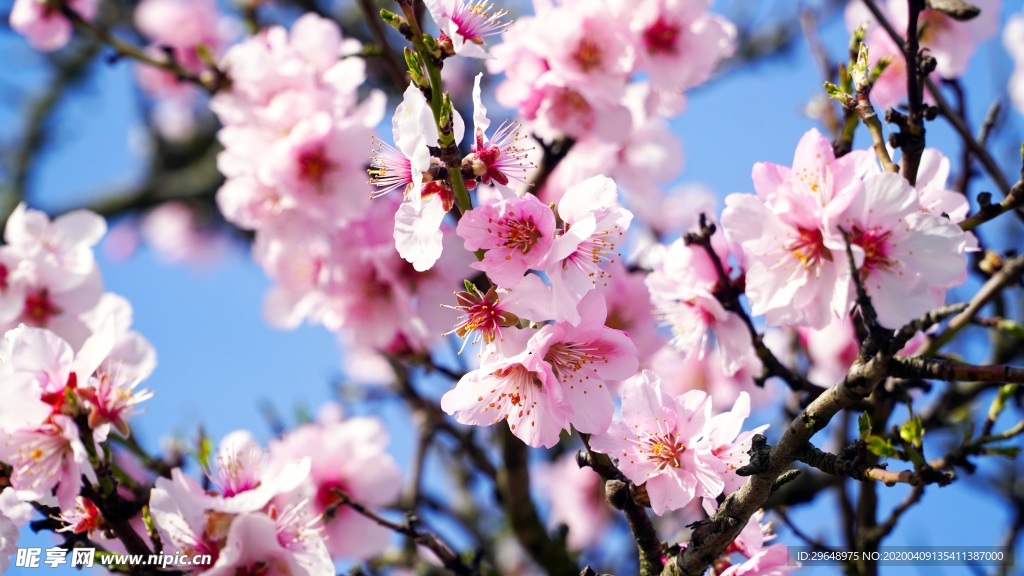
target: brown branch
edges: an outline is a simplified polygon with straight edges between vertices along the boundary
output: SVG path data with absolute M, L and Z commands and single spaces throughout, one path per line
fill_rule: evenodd
M 947 359 L 922 356 L 909 357 L 903 356 L 895 356 L 890 361 L 888 369 L 890 376 L 901 378 L 917 378 L 938 380 L 951 382 L 956 381 L 1011 383 L 1024 383 L 1024 368 L 1007 365 L 1001 365 L 979 366 L 955 362 Z
M 229 85 L 228 77 L 222 72 L 212 66 L 200 73 L 196 73 L 182 66 L 168 53 L 164 53 L 164 58 L 156 57 L 146 53 L 142 48 L 133 45 L 118 38 L 104 27 L 87 21 L 71 8 L 62 3 L 60 7 L 62 14 L 70 20 L 76 28 L 87 32 L 92 36 L 114 49 L 119 57 L 127 57 L 144 64 L 164 70 L 173 74 L 180 80 L 192 83 L 212 94 Z
M 535 507 L 530 490 L 530 476 L 528 466 L 528 454 L 526 445 L 512 434 L 506 426 L 501 426 L 497 429 L 504 467 L 498 477 L 498 487 L 505 512 L 515 536 L 522 547 L 536 563 L 545 569 L 548 573 L 556 575 L 575 576 L 579 574 L 579 568 L 570 557 L 565 545 L 554 540 L 550 537 Z
M 416 544 L 424 546 L 433 552 L 447 569 L 461 576 L 470 576 L 478 572 L 465 563 L 453 549 L 437 535 L 429 531 L 424 531 L 417 528 L 418 520 L 413 514 L 407 514 L 405 522 L 401 524 L 393 522 L 377 514 L 354 500 L 345 492 L 339 489 L 332 489 L 333 493 L 339 500 L 324 512 L 326 517 L 340 506 L 344 505 L 381 526 L 408 537 L 413 540 Z
M 605 480 L 606 499 L 611 506 L 622 511 L 625 515 L 638 550 L 641 576 L 653 576 L 661 573 L 663 569 L 663 546 L 646 511 L 646 507 L 639 502 L 638 488 L 628 480 L 614 464 L 608 456 L 590 450 L 588 439 L 584 437 L 586 451 L 578 453 L 577 462 L 581 467 L 586 466 L 591 468 Z
M 934 354 L 950 341 L 961 330 L 968 325 L 979 312 L 1008 285 L 1017 281 L 1024 272 L 1024 255 L 1019 255 L 1005 262 L 999 272 L 993 275 L 972 298 L 965 310 L 953 318 L 949 323 L 945 331 L 934 337 L 930 338 L 922 349 L 921 355 L 929 356 Z

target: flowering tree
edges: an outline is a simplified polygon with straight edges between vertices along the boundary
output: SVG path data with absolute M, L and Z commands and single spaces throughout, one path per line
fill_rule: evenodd
M 974 135 L 961 82 L 975 47 L 1001 28 L 999 0 L 859 0 L 824 3 L 756 32 L 712 11 L 708 0 L 535 0 L 530 7 L 463 0 L 365 0 L 328 7 L 313 0 L 221 6 L 211 0 L 15 0 L 10 27 L 38 51 L 53 52 L 54 88 L 33 110 L 7 176 L 0 281 L 0 570 L 18 562 L 28 531 L 50 533 L 55 550 L 94 549 L 111 569 L 135 573 L 328 575 L 349 566 L 352 573 L 776 575 L 799 569 L 766 520 L 782 519 L 787 541 L 821 552 L 876 552 L 923 499 L 957 492 L 979 468 L 1012 512 L 1005 545 L 1012 547 L 1024 525 L 1024 497 L 1017 482 L 1024 322 L 1019 302 L 1024 259 L 1013 246 L 1024 210 L 1024 179 L 1011 184 L 989 138 L 1003 116 L 996 104 Z M 376 382 L 360 402 L 399 402 L 419 440 L 408 464 L 391 456 L 387 422 L 334 403 L 263 442 L 247 431 L 182 439 L 160 454 L 133 433 L 146 405 L 161 401 L 144 383 L 156 367 L 155 347 L 132 327 L 132 305 L 104 288 L 94 249 L 107 233 L 113 245 L 137 231 L 171 260 L 196 260 L 239 239 L 272 282 L 262 313 L 277 328 L 319 325 L 344 339 L 351 376 Z M 670 123 L 685 113 L 688 92 L 785 47 L 801 29 L 825 76 L 802 139 L 772 144 L 793 151 L 789 164 L 728 165 L 730 170 L 752 170 L 751 190 L 726 196 L 721 212 L 707 194 L 663 194 L 681 170 L 683 148 Z M 49 216 L 25 202 L 26 183 L 54 100 L 100 56 L 133 61 L 154 143 L 151 177 L 140 191 Z M 835 539 L 791 521 L 788 510 L 834 502 Z M 836 63 L 818 37 L 817 25 L 844 13 L 848 56 Z M 1024 63 L 1024 14 L 1002 28 L 1007 50 Z M 934 148 L 927 131 L 943 122 L 953 128 L 961 149 Z M 867 554 L 843 563 L 849 574 L 874 575 L 885 568 Z M 765 136 L 722 120 L 738 146 Z M 176 556 L 158 569 L 119 553 Z M 901 504 L 879 506 L 881 492 L 909 487 Z M 1021 71 L 1008 84 L 1013 103 L 1024 110 Z

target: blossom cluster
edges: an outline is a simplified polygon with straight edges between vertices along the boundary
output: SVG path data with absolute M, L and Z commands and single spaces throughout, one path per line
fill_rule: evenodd
M 162 540 L 182 555 L 209 554 L 214 564 L 203 574 L 231 574 L 254 571 L 270 566 L 290 575 L 326 576 L 335 572 L 332 558 L 367 558 L 380 554 L 390 543 L 389 531 L 341 504 L 344 496 L 368 506 L 389 504 L 397 497 L 401 479 L 396 463 L 384 452 L 388 438 L 380 421 L 370 418 L 343 418 L 336 407 L 327 406 L 318 421 L 295 428 L 265 450 L 245 431 L 228 434 L 204 471 L 215 490 L 207 491 L 180 469 L 174 469 L 169 478 L 158 478 L 149 500 L 151 513 Z
M 217 162 L 227 179 L 216 198 L 225 217 L 239 227 L 255 231 L 254 256 L 275 283 L 265 305 L 265 315 L 276 326 L 291 327 L 308 320 L 334 330 L 360 330 L 366 347 L 422 350 L 444 332 L 435 303 L 440 292 L 449 293 L 463 275 L 459 254 L 449 250 L 450 259 L 427 275 L 417 275 L 393 250 L 392 233 L 396 203 L 389 199 L 371 203 L 371 188 L 366 181 L 365 161 L 370 152 L 373 129 L 384 115 L 384 94 L 374 91 L 361 101 L 358 92 L 366 77 L 359 42 L 342 37 L 336 23 L 309 13 L 299 18 L 288 31 L 276 25 L 227 50 L 221 66 L 231 79 L 230 88 L 217 94 L 210 104 L 224 125 L 218 136 L 225 147 Z
M 493 58 L 487 62 L 489 72 L 505 74 L 495 91 L 498 102 L 517 111 L 530 131 L 546 142 L 568 137 L 576 143 L 539 192 L 545 200 L 554 201 L 575 182 L 600 173 L 615 178 L 629 194 L 629 208 L 645 219 L 656 215 L 660 188 L 674 177 L 682 165 L 682 146 L 664 121 L 684 109 L 686 91 L 707 81 L 721 60 L 733 54 L 736 30 L 730 21 L 708 11 L 710 1 L 658 0 L 560 0 L 534 2 L 535 15 L 517 19 L 504 36 L 504 42 L 492 49 Z
M 95 520 L 95 505 L 82 495 L 84 483 L 96 483 L 95 457 L 112 432 L 123 437 L 130 433 L 129 422 L 152 393 L 137 386 L 155 369 L 155 353 L 147 340 L 131 329 L 132 308 L 122 297 L 104 292 L 92 249 L 106 230 L 104 219 L 88 211 L 71 212 L 52 221 L 43 213 L 21 205 L 10 215 L 5 230 L 6 244 L 0 247 L 4 333 L 0 347 L 0 461 L 7 471 L 9 484 L 0 494 L 0 524 L 25 524 L 31 515 L 31 503 L 53 507 L 70 529 Z M 4 536 L 2 559 L 17 543 L 17 532 Z

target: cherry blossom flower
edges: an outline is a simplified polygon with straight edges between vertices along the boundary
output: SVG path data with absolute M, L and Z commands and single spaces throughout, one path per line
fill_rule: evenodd
M 0 460 L 11 466 L 10 481 L 20 499 L 27 501 L 46 501 L 56 495 L 56 505 L 63 510 L 74 508 L 76 496 L 81 492 L 83 476 L 92 483 L 98 482 L 87 452 L 79 436 L 79 429 L 72 419 L 62 414 L 54 414 L 46 423 L 34 428 L 24 428 L 11 431 L 0 431 Z
M 748 452 L 754 435 L 763 433 L 769 425 L 760 426 L 752 430 L 741 432 L 744 421 L 750 415 L 751 399 L 746 391 L 740 393 L 731 410 L 712 416 L 708 422 L 705 431 L 706 441 L 710 444 L 712 454 L 717 460 L 716 470 L 721 476 L 724 482 L 724 493 L 731 493 L 738 489 L 746 480 L 734 472 L 749 462 Z
M 617 21 L 605 2 L 581 2 L 573 0 L 561 3 L 538 3 L 535 16 L 518 19 L 508 30 L 503 42 L 492 50 L 493 58 L 486 62 L 491 73 L 503 72 L 506 77 L 496 91 L 497 100 L 504 106 L 517 109 L 521 117 L 529 121 L 533 132 L 548 140 L 554 139 L 564 134 L 579 139 L 592 135 L 603 140 L 616 141 L 628 133 L 629 111 L 619 102 L 635 62 L 635 52 L 628 33 Z
M 567 191 L 558 204 L 558 214 L 564 224 L 553 243 L 543 270 L 549 276 L 554 291 L 556 318 L 574 323 L 580 322 L 580 316 L 576 313 L 577 305 L 584 296 L 606 280 L 605 266 L 621 256 L 616 250 L 632 220 L 632 213 L 618 205 L 618 195 L 615 183 L 607 177 L 595 176 L 577 184 Z
M 966 264 L 964 232 L 944 217 L 920 211 L 920 201 L 914 189 L 899 174 L 881 173 L 870 176 L 864 180 L 863 190 L 836 223 L 850 233 L 858 265 L 857 271 L 883 326 L 895 329 L 926 312 L 944 299 L 944 289 L 961 284 L 966 276 Z M 853 284 L 848 265 L 841 279 L 837 294 L 850 296 Z
M 200 555 L 209 555 L 216 560 L 218 554 L 218 541 L 223 541 L 224 533 L 231 519 L 227 514 L 207 514 L 205 507 L 207 501 L 205 492 L 196 481 L 182 472 L 178 467 L 171 471 L 171 478 L 160 477 L 156 479 L 154 487 L 151 491 L 149 505 L 151 514 L 166 550 L 191 556 Z
M 503 122 L 488 139 L 486 132 L 490 125 L 486 108 L 483 104 L 480 85 L 483 74 L 475 76 L 473 92 L 473 101 L 474 141 L 471 147 L 471 153 L 463 159 L 463 167 L 467 167 L 484 185 L 493 184 L 503 187 L 508 186 L 510 179 L 526 185 L 527 169 L 537 167 L 526 159 L 532 148 L 520 145 L 527 137 L 519 131 L 520 126 L 517 122 L 507 121 Z
M 527 331 L 512 329 L 522 320 L 540 323 L 553 319 L 553 297 L 550 289 L 536 274 L 526 274 L 513 290 L 492 286 L 486 293 L 482 293 L 474 286 L 467 285 L 465 292 L 456 292 L 457 306 L 442 304 L 442 307 L 453 309 L 462 313 L 452 330 L 444 334 L 455 334 L 463 339 L 462 353 L 467 343 L 477 344 L 480 340 L 484 342 L 484 352 L 489 354 L 514 355 L 522 350 L 525 340 L 519 336 Z
M 634 483 L 645 486 L 654 512 L 659 515 L 668 510 L 678 510 L 697 497 L 715 498 L 724 488 L 723 480 L 717 470 L 716 458 L 707 442 L 702 442 L 705 426 L 711 416 L 711 406 L 704 391 L 693 390 L 673 399 L 663 393 L 658 377 L 653 372 L 645 371 L 626 382 L 622 387 L 622 419 L 612 423 L 606 434 L 592 437 L 589 443 L 592 449 L 617 458 L 619 468 Z
M 536 41 L 541 43 L 540 47 L 546 55 L 550 75 L 559 79 L 562 85 L 573 86 L 589 100 L 597 102 L 616 102 L 624 96 L 627 80 L 635 68 L 636 50 L 629 33 L 622 25 L 621 21 L 606 2 L 593 2 L 574 0 L 565 0 L 560 11 L 569 18 L 545 17 L 539 18 Z
M 64 270 L 67 274 L 81 276 L 89 273 L 95 268 L 93 249 L 106 232 L 106 224 L 102 217 L 90 211 L 78 210 L 63 215 L 52 221 L 41 211 L 28 209 L 23 202 L 17 206 L 8 219 L 4 231 L 4 238 L 8 245 L 23 257 L 35 260 L 42 267 Z
M 715 334 L 724 373 L 731 376 L 743 367 L 753 348 L 748 328 L 740 316 L 725 309 L 714 293 L 721 288 L 718 269 L 703 247 L 688 245 L 680 238 L 669 246 L 659 245 L 652 248 L 648 257 L 653 269 L 646 279 L 656 316 L 672 329 L 674 346 L 682 353 L 703 356 L 710 349 L 710 335 Z M 727 256 L 721 243 L 713 239 L 716 251 L 727 275 Z
M 546 258 L 554 240 L 555 216 L 551 209 L 531 194 L 480 206 L 464 215 L 459 221 L 457 232 L 465 241 L 465 249 L 471 251 L 486 250 L 482 261 L 470 265 L 475 269 L 484 271 L 493 282 L 502 287 L 513 288 L 518 284 L 527 270 L 540 268 Z
M 412 264 L 417 271 L 429 270 L 441 255 L 443 246 L 441 224 L 448 212 L 454 204 L 454 195 L 447 183 L 432 180 L 427 174 L 430 169 L 432 161 L 428 146 L 437 146 L 439 137 L 432 111 L 421 91 L 411 83 L 404 94 L 402 103 L 397 107 L 393 120 L 393 135 L 397 146 L 408 159 L 413 180 L 412 185 L 407 187 L 405 196 L 395 215 L 394 237 L 396 249 L 403 258 Z M 453 114 L 453 128 L 456 142 L 461 142 L 466 127 L 457 112 Z M 385 163 L 378 168 L 386 173 L 388 169 Z
M 325 544 L 319 535 L 303 533 L 298 540 L 294 540 L 296 534 L 290 526 L 283 527 L 270 516 L 259 513 L 245 513 L 233 519 L 228 529 L 225 542 L 213 566 L 203 573 L 209 576 L 233 576 L 240 573 L 251 573 L 270 569 L 282 574 L 297 576 L 328 576 L 335 573 L 334 566 L 326 552 Z
M 47 52 L 59 49 L 68 43 L 72 35 L 73 25 L 59 9 L 47 3 L 36 0 L 16 0 L 10 14 L 10 24 L 12 29 L 25 37 L 33 48 Z M 68 0 L 66 6 L 85 21 L 90 21 L 95 18 L 98 2 L 94 0 Z
M 237 431 L 223 437 L 216 458 L 216 465 L 204 470 L 220 494 L 209 497 L 207 507 L 216 511 L 235 514 L 261 510 L 277 495 L 292 491 L 309 476 L 310 464 L 309 458 L 295 458 L 284 465 L 273 469 L 269 468 L 270 456 L 246 431 Z
M 757 510 L 750 518 L 742 531 L 715 563 L 716 568 L 722 575 L 739 576 L 782 576 L 800 566 L 799 562 L 790 565 L 787 547 L 782 544 L 764 545 L 775 537 L 771 523 L 763 523 L 764 510 Z M 709 516 L 716 512 L 717 506 L 713 500 L 705 499 L 702 504 Z M 734 553 L 742 554 L 744 560 L 738 564 L 732 561 L 729 556 Z
M 607 381 L 624 379 L 635 373 L 638 365 L 635 347 L 623 332 L 605 327 L 606 307 L 603 297 L 598 292 L 591 292 L 580 302 L 578 312 L 582 320 L 577 327 L 565 321 L 547 325 L 536 331 L 520 330 L 529 340 L 518 354 L 484 358 L 481 367 L 464 376 L 441 400 L 441 408 L 462 423 L 486 426 L 507 420 L 513 433 L 529 445 L 550 447 L 558 442 L 560 433 L 571 426 L 584 433 L 603 433 L 608 427 L 614 408 Z
M 707 80 L 721 60 L 732 55 L 735 46 L 736 28 L 730 21 L 707 11 L 710 0 L 687 1 L 683 0 L 644 0 L 640 2 L 619 1 L 616 6 L 623 16 L 629 19 L 630 28 L 636 38 L 634 42 L 639 48 L 640 66 L 648 72 L 651 82 L 663 90 L 681 91 L 701 84 Z
M 509 14 L 507 10 L 494 8 L 494 4 L 483 0 L 426 0 L 425 3 L 431 16 L 440 29 L 440 40 L 443 45 L 449 41 L 455 54 L 467 57 L 480 58 L 487 58 L 488 54 L 484 47 L 486 37 L 499 35 L 509 25 L 502 20 Z
M 394 503 L 401 489 L 401 473 L 395 461 L 387 454 L 388 434 L 382 423 L 375 418 L 359 418 L 341 419 L 336 410 L 323 411 L 316 422 L 298 427 L 271 444 L 271 471 L 299 459 L 310 459 L 309 472 L 295 488 L 275 499 L 275 504 L 281 507 L 307 500 L 311 510 L 321 514 L 340 500 L 334 490 L 340 490 L 361 504 L 373 508 Z M 372 557 L 382 552 L 391 542 L 391 532 L 347 507 L 338 507 L 331 518 L 325 520 L 323 527 L 326 544 L 332 556 L 358 559 Z
M 103 523 L 102 515 L 97 507 L 90 499 L 80 496 L 75 498 L 75 505 L 73 509 L 65 511 L 57 518 L 66 525 L 56 531 L 60 532 L 71 532 L 75 534 L 90 534 L 101 527 Z
M 701 390 L 708 394 L 713 407 L 732 406 L 743 392 L 749 394 L 754 405 L 761 405 L 769 401 L 774 395 L 773 380 L 769 380 L 763 388 L 755 386 L 754 377 L 760 374 L 763 365 L 752 350 L 739 370 L 731 376 L 725 375 L 718 348 L 712 349 L 702 357 L 698 354 L 683 355 L 670 344 L 656 351 L 649 363 L 650 370 L 662 376 L 661 383 L 663 391 L 670 396 L 677 396 L 694 389 Z
M 834 218 L 849 206 L 860 187 L 860 177 L 873 168 L 871 155 L 864 151 L 856 151 L 836 159 L 828 141 L 815 129 L 803 136 L 797 147 L 792 169 L 768 163 L 760 163 L 754 166 L 753 178 L 757 195 L 733 194 L 727 197 L 722 219 L 723 230 L 729 242 L 741 248 L 746 270 L 746 292 L 753 314 L 765 316 L 769 325 L 807 325 L 821 328 L 833 317 L 846 314 L 846 294 L 836 294 L 837 266 L 842 270 L 845 257 L 842 239 L 838 232 L 825 223 L 826 218 Z

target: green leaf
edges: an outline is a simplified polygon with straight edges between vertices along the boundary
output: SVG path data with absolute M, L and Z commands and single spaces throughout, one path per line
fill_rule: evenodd
M 870 418 L 866 412 L 862 412 L 858 418 L 858 438 L 865 441 L 870 435 L 871 425 Z
M 872 453 L 880 457 L 894 457 L 898 455 L 898 452 L 889 440 L 876 435 L 871 435 L 866 440 L 868 450 Z
M 197 448 L 197 459 L 202 469 L 211 469 L 211 463 L 210 459 L 213 451 L 213 443 L 211 438 L 202 431 Z
M 916 448 L 920 448 L 922 444 L 924 429 L 920 417 L 915 417 L 902 425 L 900 429 L 900 435 L 902 439 Z

